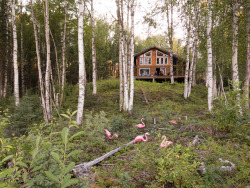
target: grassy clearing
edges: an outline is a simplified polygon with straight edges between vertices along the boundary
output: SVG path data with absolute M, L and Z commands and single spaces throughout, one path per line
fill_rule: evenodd
M 242 187 L 250 185 L 249 172 L 249 128 L 249 111 L 241 117 L 232 114 L 237 114 L 234 107 L 226 111 L 220 101 L 216 101 L 216 110 L 212 113 L 207 112 L 207 89 L 203 86 L 195 86 L 189 99 L 185 100 L 183 96 L 184 84 L 155 83 L 139 81 L 135 81 L 135 94 L 134 109 L 132 114 L 123 113 L 119 112 L 119 80 L 110 79 L 98 82 L 98 96 L 92 96 L 92 85 L 87 83 L 84 124 L 78 128 L 74 127 L 70 128 L 69 136 L 84 130 L 84 134 L 77 137 L 68 144 L 67 152 L 82 150 L 81 154 L 73 155 L 66 159 L 67 165 L 71 160 L 77 164 L 90 161 L 132 140 L 138 135 L 149 132 L 149 142 L 137 143 L 122 150 L 91 169 L 91 176 L 80 180 L 74 187 L 196 187 Z M 43 144 L 49 142 L 51 147 L 41 150 L 38 157 L 34 159 L 34 166 L 40 166 L 40 169 L 31 173 L 27 182 L 40 187 L 59 186 L 45 176 L 44 171 L 51 171 L 56 177 L 60 177 L 60 166 L 51 155 L 51 151 L 60 152 L 63 147 L 60 134 L 55 133 L 75 123 L 64 118 L 60 119 L 55 115 L 54 121 L 49 125 L 45 125 L 38 122 L 32 122 L 24 128 L 24 123 L 20 125 L 22 130 L 26 130 L 27 136 L 7 138 L 3 131 L 0 132 L 3 142 L 0 160 L 9 155 L 18 153 L 18 157 L 29 166 L 32 157 L 28 154 L 34 149 L 34 141 L 37 135 L 41 135 Z M 64 104 L 60 111 L 64 114 L 69 108 L 71 112 L 76 108 L 78 91 L 77 86 L 68 85 L 66 90 Z M 16 118 L 17 114 L 13 109 L 12 112 L 1 112 L 1 127 L 5 127 L 5 132 L 11 131 L 10 127 L 12 116 Z M 220 162 L 219 157 L 235 163 L 236 167 L 232 172 L 223 172 L 219 171 L 220 166 L 230 166 L 230 164 L 224 164 Z M 165 134 L 169 140 L 175 143 L 167 149 L 160 148 L 161 138 Z M 103 132 L 105 128 L 109 129 L 112 133 L 117 132 L 119 139 L 108 140 Z M 204 141 L 195 146 L 189 146 L 196 134 Z M 146 126 L 143 130 L 136 127 L 143 116 Z M 199 174 L 201 162 L 206 162 L 206 173 Z M 1 179 L 2 183 L 12 180 L 9 175 L 5 179 Z M 12 184 L 18 185 L 20 178 L 16 177 Z M 171 124 L 169 120 L 176 120 L 178 125 Z M 6 168 L 5 163 L 1 163 L 1 171 Z M 149 105 L 145 101 L 142 90 L 148 99 Z M 34 116 L 41 117 L 37 111 Z M 231 128 L 235 123 L 236 129 Z M 156 124 L 152 123 L 155 117 Z M 32 107 L 28 113 L 32 113 Z M 186 115 L 188 119 L 184 120 Z M 4 146 L 11 146 L 6 148 Z

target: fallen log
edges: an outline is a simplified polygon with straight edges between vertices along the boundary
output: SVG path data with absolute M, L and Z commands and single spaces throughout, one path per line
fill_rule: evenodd
M 93 166 L 99 163 L 105 159 L 116 153 L 123 148 L 128 146 L 134 144 L 134 140 L 133 140 L 128 143 L 122 146 L 111 151 L 100 157 L 95 159 L 92 161 L 83 163 L 75 166 L 73 170 L 72 171 L 73 175 L 76 177 L 88 177 L 89 175 L 89 169 Z M 145 136 L 143 135 L 142 135 L 140 136 Z

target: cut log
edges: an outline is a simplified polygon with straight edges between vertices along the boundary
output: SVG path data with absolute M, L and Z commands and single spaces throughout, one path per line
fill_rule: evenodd
M 89 175 L 89 169 L 93 166 L 99 163 L 105 159 L 116 153 L 123 148 L 128 146 L 134 144 L 134 140 L 133 140 L 128 143 L 120 147 L 113 150 L 98 158 L 93 160 L 93 161 L 83 163 L 75 166 L 73 170 L 72 171 L 73 175 L 76 177 L 88 177 Z M 143 136 L 145 135 L 140 135 Z

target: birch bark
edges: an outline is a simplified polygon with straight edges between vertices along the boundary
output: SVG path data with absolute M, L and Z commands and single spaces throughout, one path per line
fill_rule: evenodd
M 64 89 L 66 81 L 66 57 L 65 59 L 66 55 L 66 35 L 67 19 L 67 0 L 64 1 L 65 5 L 64 4 L 65 8 L 65 14 L 64 25 L 64 29 L 62 41 L 62 74 L 61 91 L 61 95 L 60 104 L 62 104 L 63 99 Z
M 212 105 L 213 95 L 213 74 L 212 57 L 212 41 L 211 37 L 212 19 L 211 1 L 212 0 L 208 0 L 208 10 L 207 27 L 207 55 L 208 53 L 207 62 L 207 71 L 208 89 L 208 110 L 211 111 L 213 107 Z
M 9 45 L 6 45 L 6 55 L 5 64 L 4 81 L 3 96 L 4 97 L 6 97 L 7 91 L 8 76 L 8 72 L 9 56 Z M 8 34 L 9 36 L 8 28 L 9 30 L 8 26 L 9 28 L 9 4 L 7 0 L 6 15 L 6 44 L 8 44 L 9 43 L 9 39 Z
M 18 70 L 17 53 L 17 38 L 16 25 L 15 4 L 15 0 L 12 0 L 12 19 L 13 35 L 13 57 L 14 73 L 14 91 L 15 101 L 15 105 L 18 106 L 20 102 L 19 95 L 19 75 Z
M 25 85 L 24 70 L 24 57 L 23 42 L 23 20 L 22 9 L 23 9 L 22 5 L 22 1 L 21 0 L 20 11 L 20 27 L 21 43 L 20 49 L 21 51 L 21 80 L 22 96 L 24 95 L 25 91 Z
M 170 3 L 166 0 L 165 2 L 166 6 L 166 10 L 168 26 L 168 36 L 170 48 L 170 72 L 171 80 L 171 84 L 174 84 L 173 66 L 173 0 L 170 0 Z M 170 4 L 170 11 L 171 17 L 170 19 L 169 16 L 169 11 L 168 4 Z
M 94 24 L 95 26 L 94 21 L 94 13 L 93 0 L 91 0 L 91 22 L 92 38 L 92 69 L 93 67 L 92 71 L 92 75 L 93 89 L 93 95 L 96 95 L 97 93 L 97 86 L 96 82 L 97 78 L 96 60 L 96 55 L 95 38 L 95 29 Z
M 119 100 L 120 111 L 122 111 L 123 107 L 124 100 L 123 85 L 123 61 L 122 54 L 123 42 L 122 25 L 122 20 L 120 12 L 120 0 L 116 0 L 117 10 L 117 15 L 119 27 L 119 70 L 120 86 L 120 102 Z
M 129 106 L 129 110 L 130 114 L 133 108 L 134 92 L 134 19 L 135 9 L 134 0 L 132 0 L 131 3 L 131 29 L 130 46 L 130 89 Z
M 244 83 L 244 97 L 246 101 L 245 105 L 248 110 L 249 108 L 249 92 L 250 76 L 250 7 L 246 7 L 247 9 L 247 14 L 246 12 L 247 17 L 246 32 L 247 50 L 246 68 L 245 78 Z
M 85 68 L 84 53 L 84 48 L 83 29 L 84 10 L 84 4 L 83 0 L 79 0 L 79 6 L 78 25 L 78 46 L 79 72 L 79 89 L 78 104 L 78 108 L 76 120 L 77 125 L 81 125 L 82 124 L 83 112 L 84 106 L 85 92 L 86 74 Z
M 45 0 L 45 8 L 46 12 L 45 17 L 45 28 L 46 46 L 47 53 L 46 64 L 45 82 L 45 98 L 46 110 L 49 123 L 50 122 L 52 118 L 52 113 L 50 107 L 50 83 L 51 69 L 50 52 L 50 45 L 49 28 L 49 0 Z
M 185 76 L 184 85 L 184 98 L 187 99 L 188 95 L 188 83 L 189 67 L 190 62 L 189 59 L 189 52 L 190 48 L 189 46 L 190 30 L 190 21 L 186 13 L 186 22 L 187 32 L 187 36 L 186 43 L 187 47 L 186 62 Z
M 44 119 L 46 123 L 49 123 L 48 118 L 48 117 L 45 104 L 44 89 L 44 85 L 42 75 L 41 66 L 41 62 L 40 51 L 38 42 L 38 38 L 36 26 L 36 22 L 34 13 L 32 0 L 30 0 L 32 16 L 33 24 L 34 33 L 36 46 L 37 63 L 38 70 L 39 82 L 40 89 L 41 95 L 41 100 L 43 111 Z

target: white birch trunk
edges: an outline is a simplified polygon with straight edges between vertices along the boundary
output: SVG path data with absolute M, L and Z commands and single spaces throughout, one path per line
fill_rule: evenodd
M 15 4 L 15 0 L 12 0 L 12 19 L 13 35 L 13 57 L 14 73 L 14 91 L 15 101 L 15 105 L 18 106 L 20 102 L 19 95 L 19 75 L 18 70 L 17 53 L 17 40 L 16 25 Z
M 22 19 L 23 15 L 22 17 L 22 2 L 21 0 L 20 11 L 20 26 L 21 42 L 21 50 L 20 48 L 21 52 L 21 80 L 22 92 L 22 96 L 24 95 L 25 91 L 25 85 L 24 70 L 24 57 L 23 42 L 23 25 L 22 21 L 23 23 Z
M 212 15 L 211 4 L 211 0 L 208 0 L 208 11 L 207 28 L 207 55 L 208 53 L 207 62 L 207 71 L 208 89 L 208 110 L 211 111 L 213 106 L 212 107 L 213 93 L 213 74 L 212 57 L 212 41 L 211 37 L 212 21 Z
M 4 72 L 5 70 L 4 75 L 4 84 L 3 93 L 3 97 L 6 97 L 7 91 L 8 76 L 8 72 L 9 56 L 9 39 L 8 35 L 9 35 L 8 29 L 9 23 L 9 5 L 7 1 L 6 16 L 6 45 L 7 43 L 6 48 L 6 52 L 5 67 Z
M 44 84 L 42 76 L 41 65 L 41 60 L 39 47 L 38 40 L 36 25 L 35 17 L 34 13 L 32 0 L 30 0 L 32 14 L 33 26 L 35 39 L 36 47 L 37 63 L 38 69 L 39 83 L 41 95 L 41 100 L 43 111 L 44 119 L 46 123 L 49 123 L 45 105 L 44 88 Z
M 134 92 L 134 19 L 135 9 L 134 0 L 132 0 L 131 3 L 131 29 L 130 46 L 130 92 L 129 103 L 129 107 L 128 112 L 129 110 L 130 114 L 133 108 Z
M 189 67 L 189 47 L 190 49 L 189 45 L 190 31 L 190 21 L 186 13 L 186 22 L 187 32 L 187 36 L 186 43 L 187 47 L 186 62 L 185 76 L 184 85 L 184 98 L 187 99 L 188 95 L 188 83 Z
M 95 26 L 94 21 L 94 13 L 93 0 L 91 0 L 91 22 L 92 38 L 92 69 L 93 67 L 92 71 L 92 75 L 93 89 L 93 93 L 91 94 L 96 95 L 97 95 L 97 82 L 96 84 L 97 76 L 96 59 L 96 55 L 95 38 L 95 29 L 94 24 Z
M 60 104 L 62 104 L 63 99 L 64 89 L 66 81 L 66 35 L 67 19 L 67 0 L 64 1 L 65 5 L 64 4 L 65 8 L 65 13 L 64 26 L 64 30 L 62 40 L 62 76 L 61 89 L 61 93 L 60 91 L 61 95 Z
M 50 52 L 50 47 L 49 26 L 49 0 L 45 0 L 45 11 L 46 9 L 45 18 L 45 28 L 46 46 L 47 54 L 46 61 L 46 65 L 45 82 L 45 99 L 46 109 L 48 117 L 48 121 L 50 122 L 52 118 L 52 115 L 50 107 L 50 83 L 51 69 Z
M 84 9 L 84 2 L 83 0 L 79 0 L 79 6 L 78 25 L 78 45 L 79 71 L 79 91 L 77 113 L 76 121 L 77 125 L 81 125 L 82 124 L 83 114 L 84 105 L 85 93 L 86 73 L 85 69 L 84 52 L 84 48 L 83 29 Z
M 244 85 L 244 97 L 246 101 L 245 105 L 248 110 L 249 108 L 249 92 L 250 76 L 250 9 L 248 6 L 247 13 L 247 17 L 246 32 L 247 50 L 246 68 L 246 69 Z
M 213 58 L 213 98 L 216 98 L 217 96 L 217 83 L 216 68 L 216 56 L 214 52 L 213 55 L 214 53 Z
M 123 89 L 123 65 L 122 50 L 123 46 L 122 33 L 122 23 L 121 23 L 122 21 L 120 11 L 120 0 L 116 0 L 117 10 L 117 15 L 119 27 L 119 70 L 120 86 L 120 102 L 119 100 L 120 111 L 122 111 L 123 107 L 124 96 Z
M 196 54 L 196 42 L 197 44 L 196 30 L 194 33 L 195 37 L 194 35 L 193 49 L 192 58 L 190 67 L 189 76 L 188 91 L 188 97 L 190 96 L 191 92 L 192 85 L 193 81 L 193 71 L 194 65 Z

